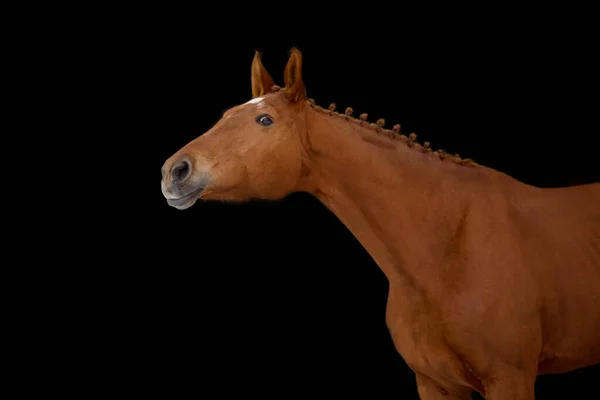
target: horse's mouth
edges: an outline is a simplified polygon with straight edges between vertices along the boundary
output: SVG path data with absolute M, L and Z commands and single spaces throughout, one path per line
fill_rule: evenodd
M 176 208 L 182 210 L 186 209 L 190 207 L 196 202 L 204 188 L 205 187 L 199 187 L 199 188 L 191 192 L 186 195 L 176 199 L 167 199 L 167 203 L 171 206 Z

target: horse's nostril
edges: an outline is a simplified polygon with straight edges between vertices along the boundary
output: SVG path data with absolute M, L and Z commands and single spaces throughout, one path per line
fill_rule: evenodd
M 188 178 L 191 173 L 191 167 L 188 161 L 183 161 L 173 167 L 171 171 L 172 179 L 174 183 L 179 183 L 184 181 Z

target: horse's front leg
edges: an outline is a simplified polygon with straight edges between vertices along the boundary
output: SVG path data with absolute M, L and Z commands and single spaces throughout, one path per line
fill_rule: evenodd
M 417 373 L 416 381 L 419 395 L 421 400 L 470 400 L 472 397 L 472 389 L 456 384 L 451 386 L 447 385 L 441 385 L 433 380 L 423 375 Z
M 516 370 L 510 369 L 495 371 L 493 380 L 484 383 L 486 391 L 486 399 L 497 400 L 534 400 L 535 396 L 534 391 L 535 387 L 536 371 L 534 367 L 527 370 Z

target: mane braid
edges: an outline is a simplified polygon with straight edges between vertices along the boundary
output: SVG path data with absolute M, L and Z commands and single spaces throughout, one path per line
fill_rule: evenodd
M 367 113 L 360 114 L 358 119 L 352 116 L 353 110 L 350 106 L 346 108 L 344 114 L 336 113 L 336 104 L 332 102 L 326 110 L 315 103 L 314 98 L 308 99 L 308 105 L 316 110 L 332 116 L 337 116 L 343 119 L 357 123 L 361 126 L 368 127 L 372 129 L 379 134 L 383 134 L 389 138 L 395 140 L 399 140 L 404 143 L 407 147 L 419 150 L 424 153 L 433 153 L 441 160 L 449 160 L 457 164 L 467 166 L 476 166 L 477 164 L 470 158 L 462 159 L 459 154 L 452 155 L 441 149 L 433 151 L 428 140 L 421 144 L 417 142 L 417 135 L 413 132 L 407 136 L 401 133 L 401 125 L 396 123 L 391 130 L 384 128 L 385 122 L 383 118 L 378 119 L 376 123 L 370 123 L 367 121 L 368 115 Z

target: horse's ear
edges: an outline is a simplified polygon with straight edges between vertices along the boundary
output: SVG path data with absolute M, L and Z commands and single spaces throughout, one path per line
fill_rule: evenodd
M 290 95 L 290 99 L 294 102 L 299 102 L 306 99 L 306 90 L 302 78 L 302 55 L 298 49 L 293 48 L 284 72 L 285 91 Z
M 251 76 L 252 94 L 253 98 L 259 97 L 269 93 L 273 91 L 274 81 L 264 67 L 261 61 L 259 52 L 255 50 L 255 55 L 252 64 L 251 72 Z

